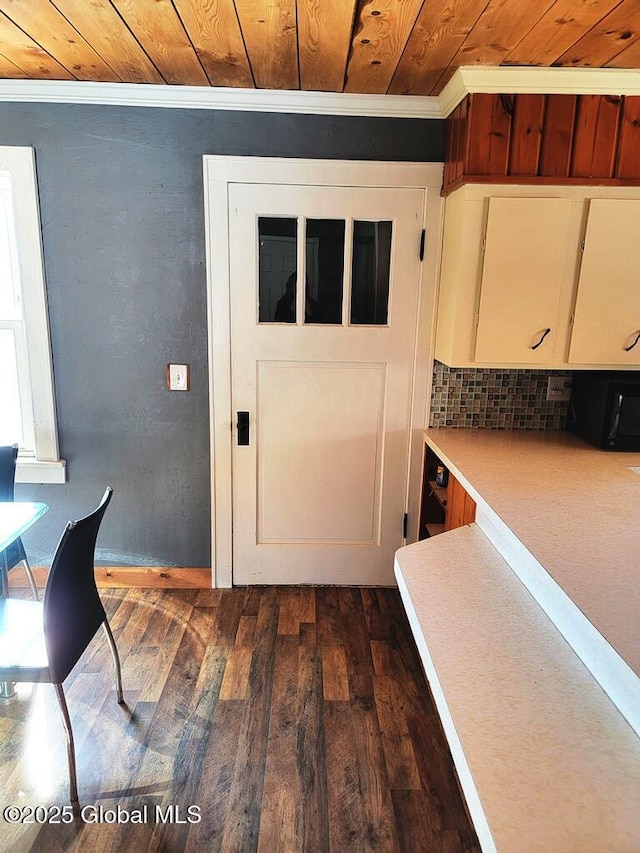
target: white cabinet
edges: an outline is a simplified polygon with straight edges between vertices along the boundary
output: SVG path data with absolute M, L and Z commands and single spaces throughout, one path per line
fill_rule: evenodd
M 480 286 L 474 358 L 477 362 L 505 364 L 514 362 L 538 365 L 549 363 L 552 359 L 554 338 L 558 335 L 558 314 L 568 226 L 570 204 L 568 200 L 556 198 L 491 198 L 488 203 L 484 256 Z
M 569 354 L 570 364 L 587 362 L 596 365 L 622 364 L 640 367 L 640 259 L 640 199 L 591 199 L 589 207 L 583 255 L 580 271 Z
M 640 329 L 640 191 L 636 188 L 597 188 L 591 187 L 488 185 L 469 184 L 453 193 L 446 199 L 435 358 L 450 366 L 575 368 L 582 367 L 636 367 L 640 365 L 640 342 L 628 352 Z

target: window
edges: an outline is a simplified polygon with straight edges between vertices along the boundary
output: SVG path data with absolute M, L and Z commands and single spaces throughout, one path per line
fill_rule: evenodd
M 258 319 L 260 323 L 271 323 L 385 326 L 388 321 L 389 291 L 392 236 L 392 222 L 333 219 L 305 219 L 292 217 L 258 217 L 258 262 L 259 266 Z M 305 243 L 302 263 L 304 267 L 304 287 L 301 296 L 298 281 L 298 237 L 304 234 Z M 300 315 L 304 303 L 304 320 Z M 345 239 L 351 229 L 351 240 Z
M 295 323 L 297 248 L 297 222 L 295 218 L 259 217 L 258 223 L 259 253 L 259 323 L 280 322 Z
M 17 474 L 17 482 L 52 483 L 65 482 L 65 463 L 59 458 L 52 369 L 34 158 L 32 148 L 0 147 L 0 444 L 18 443 L 20 449 Z
M 387 324 L 388 310 L 392 231 L 392 221 L 372 222 L 354 221 L 353 238 L 352 290 L 351 305 L 351 323 L 355 325 L 383 325 Z

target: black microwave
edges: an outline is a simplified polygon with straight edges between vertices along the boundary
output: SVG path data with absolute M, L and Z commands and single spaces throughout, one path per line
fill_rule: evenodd
M 573 373 L 572 390 L 572 402 L 567 427 L 578 436 L 599 448 L 617 451 L 633 451 L 640 452 L 640 372 L 577 371 Z

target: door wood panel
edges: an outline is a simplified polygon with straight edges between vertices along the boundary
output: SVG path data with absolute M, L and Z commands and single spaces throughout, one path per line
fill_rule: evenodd
M 379 538 L 381 499 L 382 452 L 384 447 L 383 416 L 385 406 L 386 366 L 381 363 L 316 363 L 262 362 L 258 364 L 258 416 L 260 424 L 260 443 L 258 449 L 258 542 L 275 544 L 328 543 L 376 544 Z M 312 399 L 327 401 L 321 406 L 309 405 Z M 279 440 L 284 435 L 291 440 Z

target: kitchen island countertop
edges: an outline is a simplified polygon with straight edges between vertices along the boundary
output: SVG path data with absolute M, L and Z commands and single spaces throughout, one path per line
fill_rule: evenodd
M 479 504 L 479 515 L 486 505 L 510 531 L 638 677 L 640 674 L 640 453 L 619 453 L 597 450 L 568 432 L 507 431 L 440 428 L 425 431 L 425 440 Z

